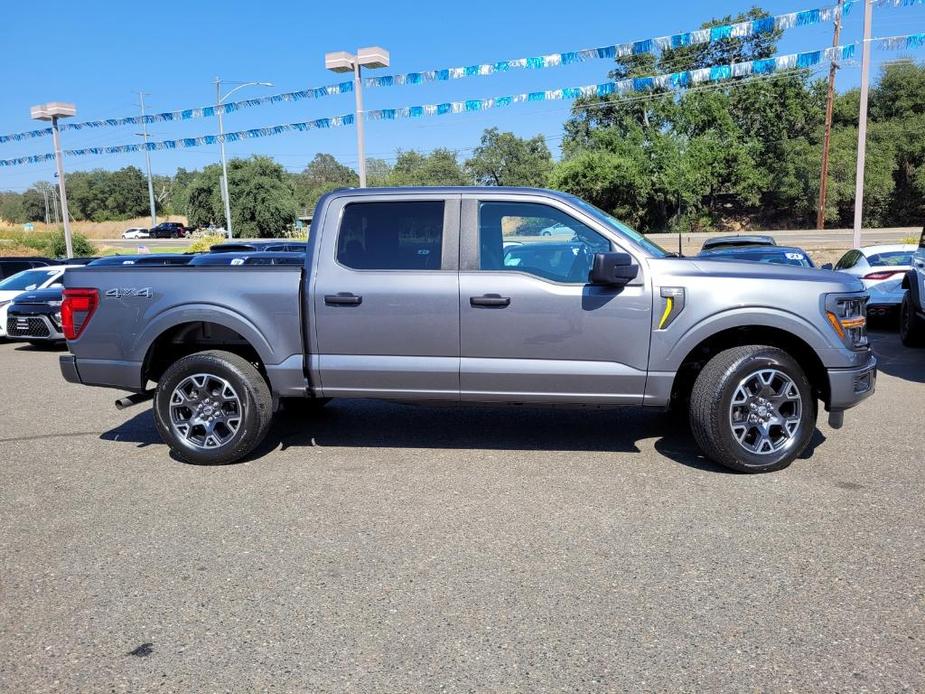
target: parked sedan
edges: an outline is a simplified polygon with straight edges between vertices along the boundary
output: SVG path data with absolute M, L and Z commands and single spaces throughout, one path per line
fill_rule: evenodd
M 59 284 L 51 287 L 23 293 L 17 296 L 7 310 L 6 329 L 9 338 L 15 340 L 23 340 L 35 345 L 63 343 L 65 338 L 63 333 L 61 311 L 63 289 Z
M 150 235 L 148 229 L 134 227 L 125 230 L 122 234 L 122 239 L 147 239 Z
M 721 258 L 726 258 L 738 260 L 812 268 L 816 267 L 808 255 L 803 249 L 795 247 L 771 246 L 747 246 L 737 247 L 733 246 L 710 249 L 701 251 L 698 257 Z
M 22 271 L 0 282 L 0 338 L 6 337 L 7 313 L 10 303 L 20 294 L 26 291 L 31 291 L 48 287 L 60 283 L 65 270 L 73 265 L 53 265 Z
M 834 269 L 858 277 L 869 292 L 868 315 L 873 316 L 885 316 L 895 314 L 898 310 L 903 298 L 902 280 L 906 273 L 912 269 L 912 257 L 918 247 L 913 244 L 894 244 L 869 246 L 849 251 L 835 264 Z

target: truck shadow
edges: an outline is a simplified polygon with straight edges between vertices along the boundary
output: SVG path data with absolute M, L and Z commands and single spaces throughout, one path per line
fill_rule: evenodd
M 307 416 L 282 412 L 265 442 L 249 458 L 259 458 L 277 449 L 284 450 L 297 447 L 350 447 L 573 452 L 642 453 L 639 442 L 655 438 L 654 448 L 660 455 L 682 465 L 710 472 L 733 473 L 709 460 L 700 452 L 689 430 L 686 415 L 639 408 L 495 407 L 444 407 L 408 405 L 373 401 L 334 401 L 326 408 Z M 817 430 L 803 458 L 808 458 L 825 437 Z
M 868 333 L 872 348 L 878 359 L 878 370 L 883 373 L 916 383 L 925 383 L 925 349 L 908 348 L 903 345 L 896 330 L 879 328 Z
M 378 448 L 481 450 L 535 452 L 547 451 L 558 452 L 642 453 L 639 443 L 651 439 L 656 453 L 678 464 L 708 472 L 736 474 L 707 459 L 698 449 L 689 431 L 685 415 L 638 408 L 488 407 L 413 405 L 370 400 L 334 400 L 326 408 L 310 413 L 279 411 L 265 441 L 241 462 L 258 460 L 278 450 L 321 448 Z M 103 440 L 135 443 L 139 447 L 164 446 L 156 430 L 151 410 L 147 409 L 100 436 Z M 802 459 L 809 458 L 826 437 L 817 429 Z

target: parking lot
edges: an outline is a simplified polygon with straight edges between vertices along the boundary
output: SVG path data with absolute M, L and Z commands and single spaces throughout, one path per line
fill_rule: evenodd
M 811 455 L 781 473 L 753 476 L 732 474 L 700 458 L 682 420 L 664 413 L 633 410 L 450 408 L 336 401 L 309 422 L 290 414 L 279 419 L 267 443 L 245 463 L 223 467 L 195 467 L 173 460 L 157 435 L 148 404 L 120 412 L 111 405 L 118 392 L 65 384 L 57 369 L 58 352 L 0 343 L 0 691 L 94 690 L 237 691 L 633 690 L 896 691 L 925 689 L 925 351 L 904 350 L 892 331 L 872 335 L 881 363 L 877 394 L 847 414 L 844 430 L 832 431 L 821 416 Z

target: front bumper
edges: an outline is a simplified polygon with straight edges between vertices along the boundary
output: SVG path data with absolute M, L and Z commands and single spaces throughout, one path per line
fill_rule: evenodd
M 841 411 L 853 407 L 873 394 L 876 386 L 877 368 L 877 359 L 871 352 L 866 363 L 858 367 L 847 369 L 828 369 L 829 388 L 830 394 L 827 410 L 832 411 Z
M 10 339 L 17 340 L 42 341 L 55 342 L 64 341 L 64 336 L 57 324 L 47 315 L 39 313 L 19 313 L 7 312 L 6 336 Z

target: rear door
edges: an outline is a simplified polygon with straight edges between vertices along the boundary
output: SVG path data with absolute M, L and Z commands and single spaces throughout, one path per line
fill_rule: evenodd
M 423 193 L 415 196 L 342 196 L 333 198 L 326 207 L 321 236 L 314 260 L 315 275 L 306 299 L 310 304 L 309 367 L 313 382 L 326 397 L 376 397 L 422 399 L 459 399 L 459 310 L 458 265 L 459 195 Z

